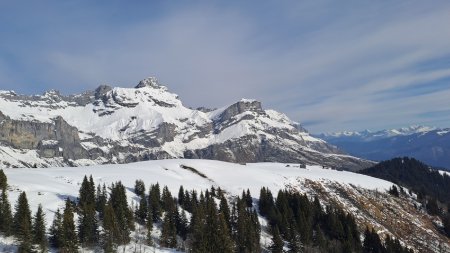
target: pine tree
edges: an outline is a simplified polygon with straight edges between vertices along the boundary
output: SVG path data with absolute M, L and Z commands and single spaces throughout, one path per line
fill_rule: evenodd
M 179 189 L 178 196 L 178 204 L 182 207 L 186 206 L 185 205 L 185 194 L 184 194 L 185 192 L 183 186 L 181 185 Z
M 366 228 L 364 236 L 363 248 L 364 252 L 371 253 L 382 253 L 383 251 L 383 246 L 381 243 L 381 241 L 378 234 L 372 229 L 373 230 L 369 230 L 369 228 Z
M 173 207 L 175 202 L 167 186 L 164 186 L 161 198 L 162 204 L 162 209 L 166 211 L 167 211 Z
M 199 204 L 193 206 L 193 209 L 190 224 L 189 233 L 192 241 L 191 246 L 191 251 L 194 253 L 206 253 L 210 252 L 207 249 L 206 235 L 204 219 L 205 215 L 204 210 L 204 206 L 203 206 Z
M 218 220 L 216 233 L 217 237 L 218 251 L 216 252 L 230 253 L 234 252 L 234 247 L 232 239 L 230 236 L 230 231 L 229 231 L 227 223 L 223 213 L 219 213 L 217 217 Z
M 314 241 L 314 245 L 320 249 L 324 249 L 326 245 L 326 241 L 325 236 L 322 230 L 318 225 L 315 230 L 316 232 L 315 240 Z
M 98 240 L 98 222 L 95 209 L 96 207 L 96 201 L 97 201 L 94 181 L 91 174 L 89 181 L 86 175 L 83 180 L 83 181 L 79 190 L 79 204 L 78 202 L 79 210 L 78 228 L 79 234 L 79 241 L 83 247 L 84 246 L 91 247 L 95 245 Z
M 0 200 L 0 232 L 3 232 L 4 235 L 8 236 L 12 234 L 13 224 L 13 219 L 11 211 L 11 206 L 8 199 L 8 195 L 5 189 L 2 189 Z
M 79 201 L 78 203 L 80 207 L 84 206 L 85 205 L 90 205 L 95 206 L 95 186 L 91 175 L 89 181 L 87 177 L 85 175 L 79 190 Z
M 147 214 L 146 220 L 147 238 L 146 236 L 147 245 L 152 246 L 153 246 L 153 240 L 152 236 L 153 226 L 153 215 L 151 209 L 148 209 Z
M 161 246 L 171 248 L 173 248 L 177 246 L 177 242 L 176 237 L 177 233 L 176 228 L 176 218 L 175 218 L 177 210 L 173 207 L 166 211 L 163 221 L 160 242 Z
M 439 207 L 435 198 L 432 198 L 428 200 L 426 206 L 427 210 L 430 215 L 439 215 L 441 212 Z
M 61 252 L 66 253 L 77 253 L 78 251 L 78 239 L 76 231 L 75 232 L 74 215 L 71 201 L 68 199 L 66 199 L 66 203 L 65 208 L 63 213 L 62 224 L 62 239 Z
M 182 209 L 181 215 L 178 216 L 177 225 L 177 232 L 182 239 L 185 240 L 186 240 L 188 231 L 188 220 L 186 214 L 187 213 L 183 210 Z
M 141 196 L 138 209 L 136 211 L 136 216 L 138 223 L 143 224 L 145 224 L 145 221 L 147 217 L 148 212 L 148 208 L 147 199 L 146 200 L 145 196 Z
M 269 248 L 272 253 L 282 253 L 283 251 L 284 242 L 283 241 L 280 234 L 279 230 L 277 226 L 276 225 L 273 229 L 272 227 L 272 242 Z
M 450 236 L 450 213 L 447 213 L 447 214 L 443 219 L 444 230 L 449 238 Z
M 388 192 L 392 195 L 396 197 L 399 197 L 399 193 L 398 189 L 394 184 L 389 190 Z
M 0 190 L 4 191 L 2 190 L 5 190 L 6 192 L 7 186 L 7 178 L 2 169 L 0 169 Z
M 19 195 L 18 201 L 15 207 L 14 222 L 14 233 L 20 241 L 19 252 L 30 252 L 32 244 L 32 236 L 31 231 L 32 227 L 31 220 L 31 213 L 28 202 L 25 191 Z
M 140 196 L 141 198 L 145 197 L 145 183 L 141 180 L 136 180 L 135 183 L 134 191 L 136 195 Z
M 50 239 L 49 239 L 51 246 L 58 249 L 62 247 L 64 238 L 62 227 L 62 217 L 61 213 L 59 209 L 57 209 L 54 218 L 52 225 L 50 228 Z
M 100 183 L 97 187 L 96 198 L 96 211 L 100 213 L 99 214 L 100 219 L 103 219 L 104 209 L 107 202 L 107 197 L 106 186 L 104 183 L 102 188 L 100 187 Z
M 105 252 L 110 253 L 115 252 L 116 249 L 119 243 L 121 242 L 120 237 L 119 225 L 116 219 L 115 213 L 111 205 L 107 204 L 104 209 L 103 229 L 102 240 L 103 248 Z
M 95 210 L 95 206 L 92 204 L 88 204 L 86 203 L 81 206 L 78 221 L 79 241 L 82 246 L 92 247 L 97 243 L 99 234 L 98 229 L 98 222 Z
M 155 185 L 151 185 L 148 198 L 148 206 L 151 210 L 153 216 L 153 220 L 154 222 L 158 222 L 162 214 L 160 190 L 160 187 L 158 183 Z
M 42 205 L 39 205 L 36 213 L 34 217 L 33 228 L 32 230 L 33 234 L 33 243 L 39 245 L 40 252 L 46 252 L 48 245 L 46 234 L 46 229 L 45 216 L 42 209 Z
M 295 223 L 291 223 L 290 226 L 289 231 L 290 235 L 288 241 L 288 243 L 289 253 L 300 253 L 303 247 L 301 237 L 296 228 Z
M 231 228 L 231 224 L 230 222 L 231 218 L 229 206 L 227 200 L 224 195 L 221 195 L 220 200 L 219 208 L 219 212 L 223 215 L 224 219 L 225 222 L 227 226 L 227 230 L 230 232 Z

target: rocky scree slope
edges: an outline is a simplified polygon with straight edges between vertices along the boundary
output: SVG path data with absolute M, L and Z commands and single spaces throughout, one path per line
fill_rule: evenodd
M 239 163 L 268 161 L 319 164 L 332 167 L 356 170 L 372 165 L 372 162 L 346 155 L 335 147 L 318 138 L 313 137 L 297 123 L 292 121 L 284 114 L 271 110 L 264 110 L 259 101 L 243 99 L 223 108 L 212 110 L 201 108 L 196 110 L 183 106 L 177 95 L 172 93 L 164 86 L 160 85 L 156 78 L 151 77 L 143 80 L 134 88 L 115 88 L 103 85 L 94 90 L 74 95 L 65 96 L 53 90 L 40 95 L 29 96 L 17 94 L 13 91 L 0 91 L 0 165 L 6 167 L 28 167 L 75 166 L 114 163 L 126 163 L 144 160 L 175 158 L 189 158 L 212 159 Z

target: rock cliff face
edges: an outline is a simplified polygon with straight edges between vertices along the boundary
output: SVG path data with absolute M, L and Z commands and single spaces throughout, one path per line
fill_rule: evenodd
M 56 166 L 72 166 L 111 163 L 124 163 L 143 160 L 178 158 L 194 158 L 213 159 L 240 163 L 270 161 L 316 164 L 352 170 L 356 170 L 369 166 L 372 162 L 346 155 L 333 146 L 320 139 L 310 136 L 306 130 L 283 114 L 272 110 L 264 110 L 259 101 L 245 99 L 219 109 L 214 110 L 203 108 L 196 110 L 184 107 L 176 94 L 170 93 L 166 87 L 159 84 L 156 78 L 149 78 L 139 82 L 135 88 L 114 88 L 103 85 L 94 90 L 75 95 L 65 96 L 56 91 L 49 91 L 41 95 L 29 96 L 19 95 L 11 91 L 0 91 L 0 164 L 7 167 Z

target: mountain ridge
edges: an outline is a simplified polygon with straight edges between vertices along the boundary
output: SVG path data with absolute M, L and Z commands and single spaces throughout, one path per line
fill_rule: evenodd
M 450 168 L 450 128 L 443 128 L 414 125 L 413 126 L 387 130 L 371 131 L 366 130 L 357 132 L 352 132 L 348 131 L 315 135 L 317 138 L 321 138 L 347 152 L 353 155 L 376 161 L 387 160 L 396 157 L 402 157 L 404 156 L 413 157 L 435 167 Z
M 21 95 L 11 91 L 0 91 L 0 119 L 2 123 L 0 130 L 0 162 L 7 167 L 28 167 L 73 166 L 112 163 L 125 163 L 144 160 L 175 158 L 189 158 L 212 159 L 240 163 L 269 161 L 307 163 L 357 170 L 371 165 L 372 162 L 347 155 L 333 146 L 318 138 L 313 137 L 299 124 L 289 119 L 285 114 L 270 110 L 263 109 L 261 102 L 249 99 L 242 99 L 227 106 L 214 110 L 198 110 L 185 107 L 177 95 L 171 92 L 154 77 L 141 80 L 134 88 L 124 88 L 102 85 L 94 90 L 66 96 L 55 90 L 48 91 L 41 95 Z

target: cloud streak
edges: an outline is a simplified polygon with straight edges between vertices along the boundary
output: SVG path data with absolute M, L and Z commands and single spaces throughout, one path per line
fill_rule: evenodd
M 35 4 L 22 9 L 18 6 L 1 6 L 0 31 L 7 36 L 0 44 L 0 73 L 0 84 L 3 89 L 15 89 L 25 93 L 36 93 L 53 87 L 69 93 L 90 89 L 104 83 L 121 86 L 131 86 L 149 75 L 155 75 L 173 91 L 179 94 L 188 106 L 202 106 L 219 107 L 243 97 L 260 99 L 265 107 L 285 112 L 295 121 L 303 122 L 312 132 L 385 128 L 421 123 L 450 126 L 450 117 L 432 112 L 447 110 L 450 85 L 446 85 L 450 76 L 450 33 L 446 24 L 450 23 L 450 3 L 438 0 L 433 6 L 417 1 L 396 3 L 379 1 L 351 1 L 339 4 L 334 1 L 322 1 L 246 2 L 199 2 L 195 4 L 144 3 L 140 6 L 132 6 L 113 1 L 111 5 L 104 6 L 88 2 L 64 3 L 48 1 L 47 5 Z M 20 9 L 25 18 L 20 19 L 11 14 Z

